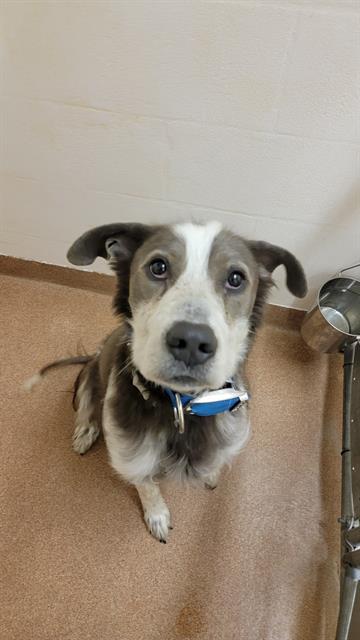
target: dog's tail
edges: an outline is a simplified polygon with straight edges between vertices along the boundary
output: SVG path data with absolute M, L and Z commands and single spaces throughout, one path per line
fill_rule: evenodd
M 50 370 L 68 366 L 71 365 L 81 365 L 86 364 L 91 361 L 94 357 L 94 355 L 86 355 L 82 356 L 77 356 L 61 359 L 50 363 L 41 368 L 40 371 L 30 378 L 24 383 L 24 390 L 31 391 L 37 384 L 41 382 L 43 378 Z

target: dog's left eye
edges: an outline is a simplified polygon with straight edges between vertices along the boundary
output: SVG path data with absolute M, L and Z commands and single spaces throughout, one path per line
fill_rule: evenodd
M 245 282 L 245 275 L 240 271 L 232 271 L 229 275 L 226 283 L 226 287 L 229 289 L 239 289 Z
M 167 270 L 168 272 L 167 264 L 164 259 L 158 258 L 157 258 L 150 263 L 149 268 L 151 273 L 155 278 L 159 279 L 163 279 L 167 277 Z

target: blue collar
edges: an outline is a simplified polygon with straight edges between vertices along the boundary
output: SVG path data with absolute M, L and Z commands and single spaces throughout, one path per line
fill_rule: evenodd
M 206 391 L 196 396 L 178 393 L 168 388 L 163 389 L 169 397 L 174 411 L 174 417 L 175 425 L 179 428 L 179 432 L 183 434 L 185 424 L 184 415 L 187 413 L 191 415 L 202 416 L 213 416 L 227 412 L 233 412 L 249 401 L 249 395 L 245 389 L 240 390 L 235 387 L 234 383 L 230 379 L 222 389 L 211 391 Z

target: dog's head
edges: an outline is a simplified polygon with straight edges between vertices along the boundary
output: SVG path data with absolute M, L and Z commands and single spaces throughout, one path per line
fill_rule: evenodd
M 250 242 L 225 229 L 217 221 L 202 225 L 189 223 L 153 227 L 139 224 L 112 224 L 93 229 L 83 235 L 73 244 L 68 253 L 69 262 L 79 265 L 90 265 L 97 256 L 107 258 L 118 277 L 118 289 L 114 304 L 118 312 L 127 316 L 132 327 L 132 356 L 134 365 L 147 380 L 183 392 L 219 388 L 235 373 L 246 354 L 249 338 L 258 324 L 267 292 L 272 283 L 271 274 L 277 266 L 284 264 L 287 274 L 287 286 L 296 297 L 303 297 L 306 293 L 306 281 L 302 267 L 293 255 L 282 248 L 263 242 Z

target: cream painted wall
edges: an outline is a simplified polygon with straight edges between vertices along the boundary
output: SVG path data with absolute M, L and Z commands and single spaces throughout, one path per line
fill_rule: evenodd
M 132 220 L 162 222 L 186 218 L 205 219 L 218 218 L 243 235 L 278 243 L 294 251 L 305 264 L 312 291 L 303 304 L 308 307 L 320 282 L 338 268 L 360 259 L 359 166 L 359 2 L 344 0 L 315 0 L 204 2 L 197 0 L 102 1 L 4 2 L 0 4 L 2 73 L 1 216 L 0 253 L 65 265 L 66 249 L 77 235 L 91 226 L 108 222 Z M 282 304 L 302 306 L 281 288 L 273 294 L 272 301 Z M 102 270 L 100 262 L 93 267 Z

